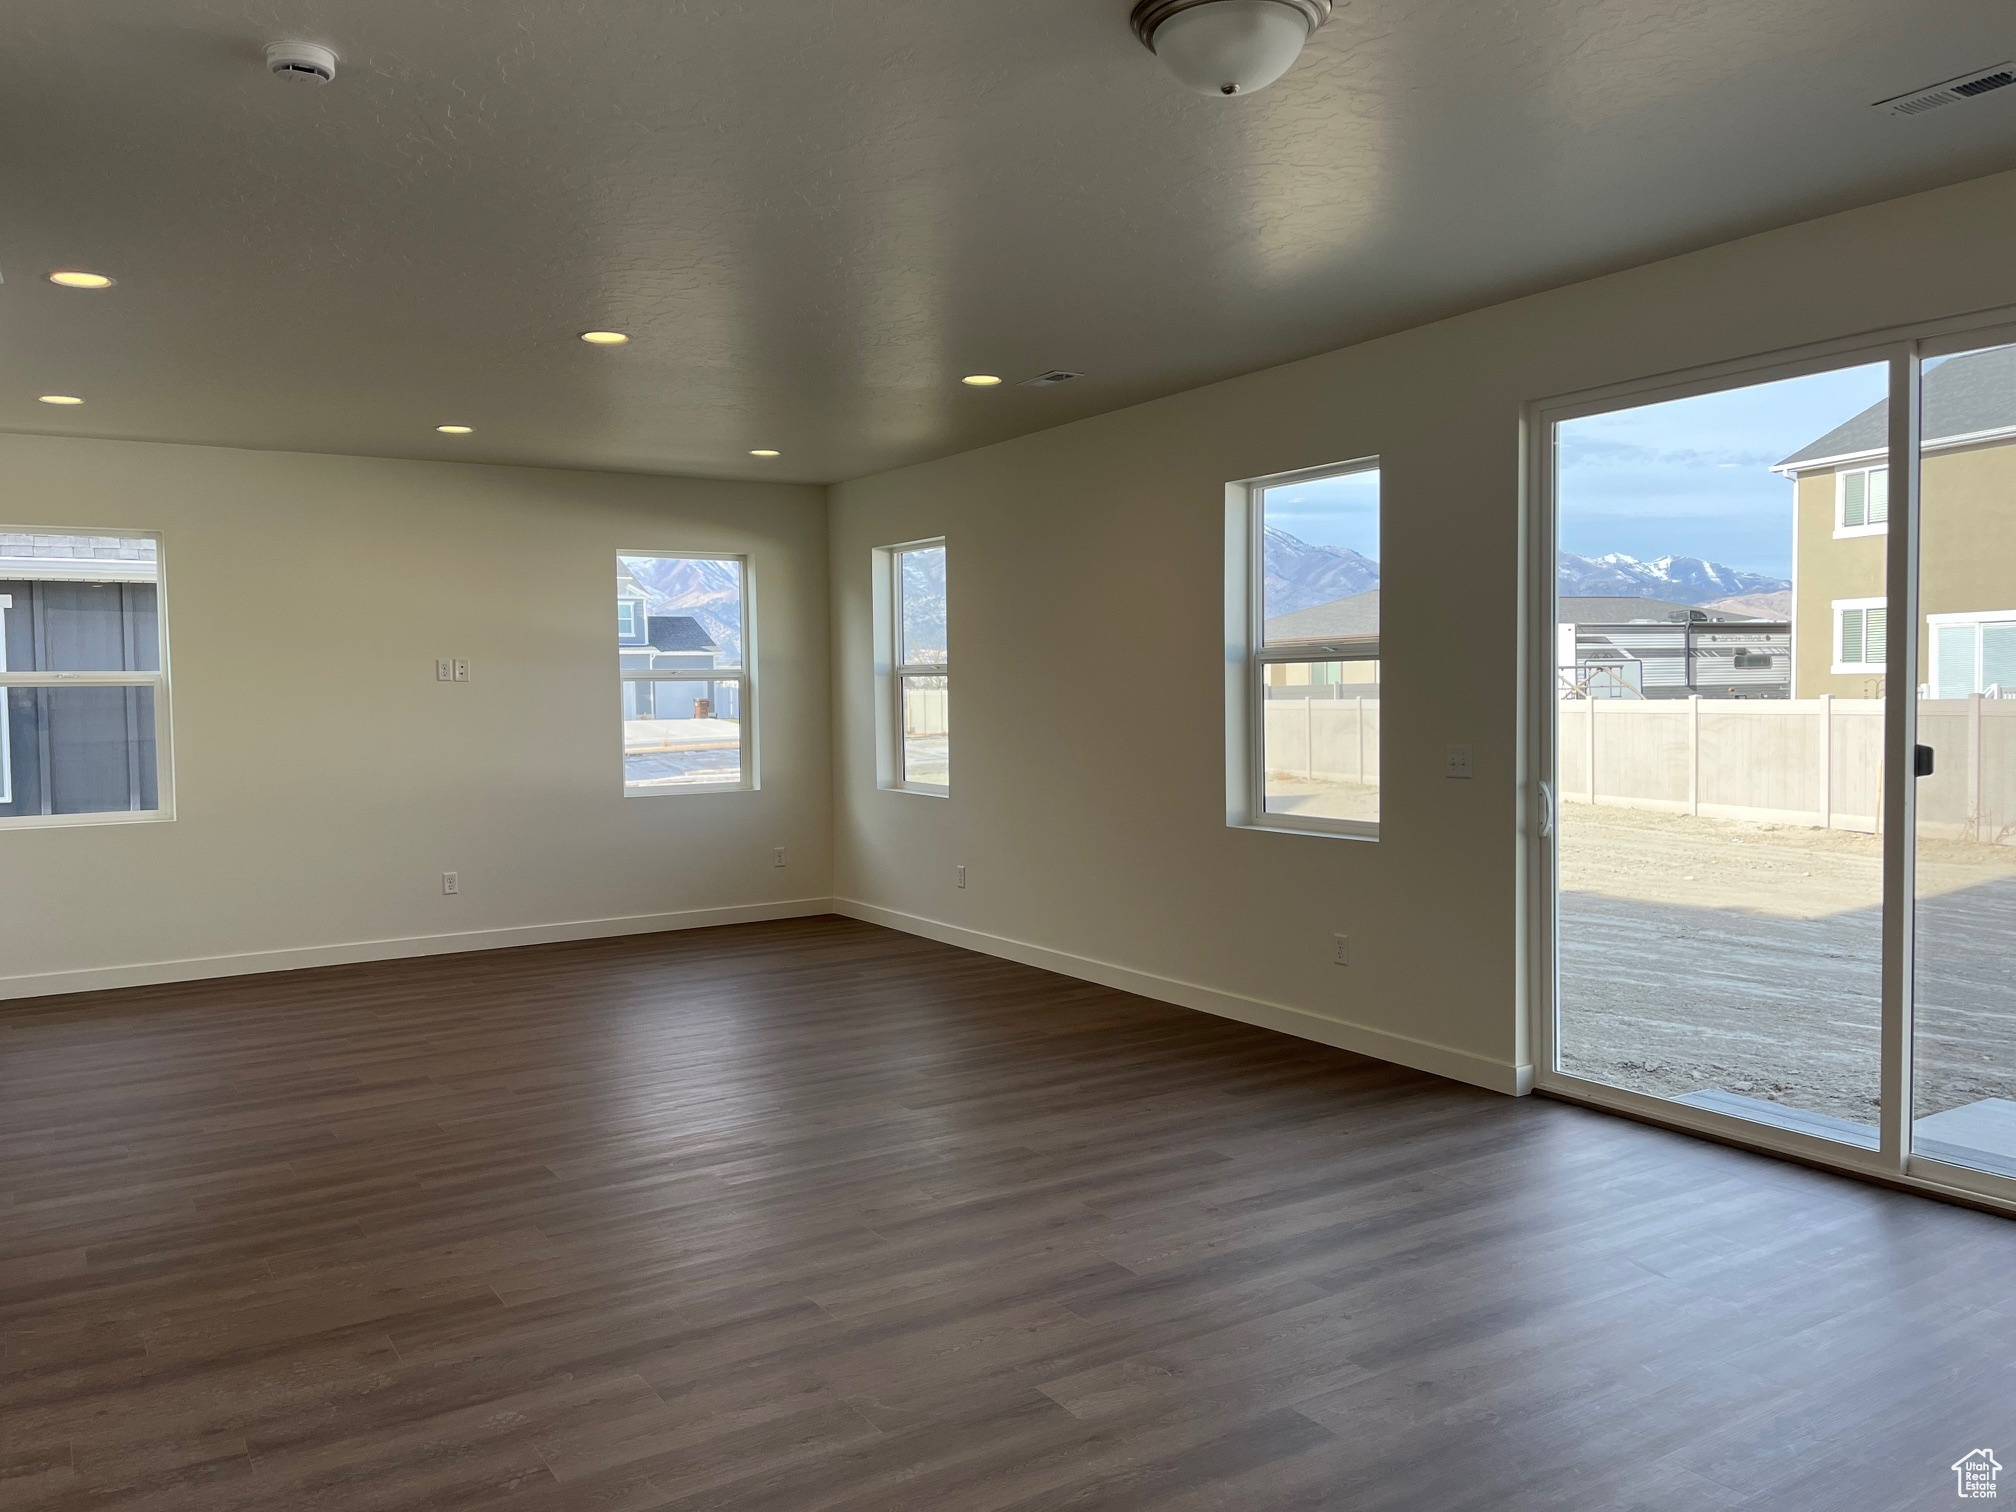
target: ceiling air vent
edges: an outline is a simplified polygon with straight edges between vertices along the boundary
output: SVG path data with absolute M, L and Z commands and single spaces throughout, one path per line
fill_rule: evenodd
M 1035 388 L 1051 387 L 1068 382 L 1083 376 L 1081 373 L 1063 370 L 1050 370 L 1029 379 L 1020 381 L 1019 386 Z
M 1914 116 L 1937 110 L 2016 83 L 2016 63 L 2005 62 L 1928 87 L 1876 103 L 1874 108 L 1893 115 Z

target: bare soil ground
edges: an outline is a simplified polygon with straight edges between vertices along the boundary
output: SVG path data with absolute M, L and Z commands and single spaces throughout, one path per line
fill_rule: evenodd
M 1871 1124 L 1878 1112 L 1880 973 L 1880 840 L 1872 835 L 1569 804 L 1562 813 L 1561 1032 L 1564 1070 L 1662 1097 L 1715 1088 Z M 2016 1098 L 2016 847 L 1925 840 L 1918 859 L 1917 1113 L 1922 1116 L 1989 1097 Z

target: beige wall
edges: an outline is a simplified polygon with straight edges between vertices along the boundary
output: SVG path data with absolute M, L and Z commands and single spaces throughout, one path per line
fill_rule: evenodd
M 1920 605 L 1923 615 L 2016 609 L 2016 446 L 2006 444 L 1930 453 L 1922 469 L 1923 506 L 1920 539 Z M 1834 538 L 1836 475 L 1828 472 L 1800 477 L 1797 486 L 1795 629 L 1798 697 L 1836 696 L 1860 698 L 1879 695 L 1883 679 L 1865 674 L 1836 674 L 1832 670 L 1834 600 L 1884 596 L 1887 535 Z M 1930 643 L 1921 620 L 1919 669 L 1914 686 L 1929 678 Z
M 837 489 L 831 535 L 836 634 L 836 887 L 863 914 L 1505 1087 L 1523 1064 L 1519 678 L 1522 401 L 2016 301 L 2016 177 L 2003 176 L 1812 222 Z M 1383 837 L 1377 844 L 1226 827 L 1222 617 L 1224 482 L 1375 454 L 1383 459 Z M 952 797 L 941 801 L 875 789 L 870 549 L 942 533 L 948 539 L 954 660 Z M 1475 745 L 1475 780 L 1443 779 L 1447 742 Z M 1334 932 L 1351 934 L 1352 965 L 1331 965 Z
M 798 487 L 0 435 L 0 521 L 13 526 L 150 528 L 162 532 L 178 798 L 175 821 L 0 833 L 0 994 L 707 920 L 709 910 L 770 907 L 831 892 L 824 490 Z M 762 789 L 755 793 L 624 799 L 612 609 L 617 550 L 751 553 L 760 606 Z M 466 686 L 434 681 L 436 656 L 468 657 L 473 672 Z M 106 971 L 145 963 L 194 962 L 159 973 Z M 439 873 L 459 871 L 462 894 L 441 896 Z

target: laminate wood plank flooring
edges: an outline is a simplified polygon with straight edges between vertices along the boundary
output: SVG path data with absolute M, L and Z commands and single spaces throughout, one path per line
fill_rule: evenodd
M 1923 1509 L 1952 1503 L 1952 1461 L 1985 1445 L 2016 1466 L 2016 1224 L 1545 1101 L 1507 1099 L 1333 1050 L 839 918 L 823 918 L 44 999 L 0 1006 L 0 1507 L 246 1511 L 494 1507 L 499 1512 L 1012 1512 L 1028 1509 Z

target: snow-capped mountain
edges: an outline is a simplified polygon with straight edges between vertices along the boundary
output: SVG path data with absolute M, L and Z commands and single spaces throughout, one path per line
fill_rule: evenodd
M 1618 552 L 1591 558 L 1563 552 L 1560 558 L 1560 593 L 1572 596 L 1635 595 L 1697 605 L 1732 597 L 1784 592 L 1792 586 L 1787 580 L 1686 556 L 1664 556 L 1646 562 Z
M 734 665 L 740 658 L 740 632 L 739 577 L 732 563 L 691 559 L 627 557 L 622 560 L 650 596 L 646 612 L 651 615 L 686 614 L 699 622 L 720 648 L 719 664 Z
M 1352 549 L 1310 544 L 1278 528 L 1270 527 L 1264 531 L 1264 563 L 1266 614 L 1271 617 L 1358 594 L 1379 586 L 1379 563 Z

